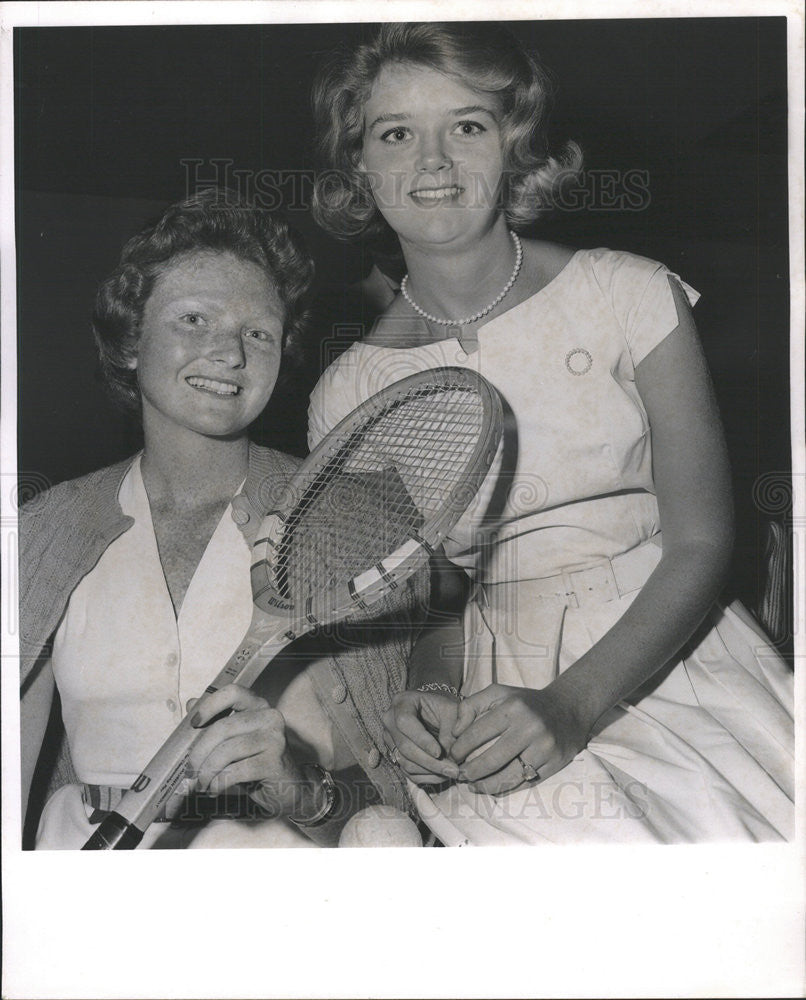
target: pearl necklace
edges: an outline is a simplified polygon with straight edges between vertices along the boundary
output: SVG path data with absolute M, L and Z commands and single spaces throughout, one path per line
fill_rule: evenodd
M 505 286 L 498 296 L 488 305 L 480 311 L 469 317 L 457 320 L 436 317 L 422 309 L 413 299 L 408 291 L 408 272 L 403 278 L 400 285 L 400 290 L 404 298 L 415 311 L 429 321 L 443 326 L 466 326 L 485 316 L 504 299 L 517 279 L 523 260 L 523 250 L 521 242 L 518 236 L 514 231 L 510 231 L 510 235 L 513 241 L 516 257 L 513 270 Z

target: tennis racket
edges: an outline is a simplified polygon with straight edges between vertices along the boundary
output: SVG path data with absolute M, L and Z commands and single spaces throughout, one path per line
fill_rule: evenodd
M 252 550 L 251 582 L 254 602 L 252 621 L 242 641 L 205 693 L 234 682 L 250 687 L 272 658 L 298 637 L 315 629 L 366 612 L 424 564 L 474 498 L 496 454 L 503 427 L 501 400 L 487 382 L 472 371 L 447 367 L 412 375 L 380 391 L 347 416 L 326 436 L 294 474 L 277 509 L 264 517 Z M 200 734 L 186 716 L 82 849 L 86 850 L 133 849 L 159 813 L 170 817 L 179 807 L 195 781 L 188 773 L 189 752 Z

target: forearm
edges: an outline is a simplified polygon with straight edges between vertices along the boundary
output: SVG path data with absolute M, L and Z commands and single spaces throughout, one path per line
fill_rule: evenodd
M 50 662 L 41 662 L 32 673 L 32 681 L 25 687 L 25 692 L 21 699 L 21 768 L 23 821 L 27 809 L 33 777 L 47 727 L 55 690 L 54 676 Z
M 732 504 L 729 467 L 719 416 L 705 361 L 687 302 L 677 282 L 670 283 L 681 324 L 636 367 L 636 383 L 651 426 L 653 469 L 664 547 L 662 560 L 625 614 L 599 642 L 555 681 L 557 692 L 566 694 L 589 731 L 606 711 L 641 685 L 677 653 L 703 619 L 723 585 L 732 547 Z
M 721 590 L 730 555 L 730 545 L 718 541 L 712 544 L 690 543 L 679 545 L 664 555 L 662 561 L 620 620 L 584 655 L 559 676 L 549 687 L 571 706 L 589 732 L 603 714 L 650 678 L 677 653 L 699 625 Z
M 458 691 L 462 684 L 464 655 L 464 632 L 462 620 L 455 618 L 447 618 L 440 622 L 433 622 L 424 626 L 414 644 L 409 664 L 408 681 L 408 688 L 413 691 L 428 683 L 444 684 Z
M 431 561 L 430 601 L 428 615 L 414 643 L 409 663 L 408 688 L 413 691 L 428 683 L 444 684 L 458 691 L 462 683 L 464 664 L 464 610 L 468 598 L 470 585 L 466 573 L 447 559 L 442 552 L 436 552 Z

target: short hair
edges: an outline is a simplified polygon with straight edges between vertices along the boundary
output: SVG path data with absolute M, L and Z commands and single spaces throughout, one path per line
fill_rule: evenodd
M 306 302 L 313 276 L 313 264 L 301 240 L 280 217 L 264 209 L 257 208 L 234 192 L 219 188 L 209 188 L 169 207 L 157 221 L 145 228 L 125 244 L 117 269 L 99 286 L 93 312 L 92 327 L 100 359 L 101 373 L 112 398 L 125 411 L 140 412 L 140 395 L 136 371 L 130 367 L 139 339 L 144 310 L 156 280 L 173 260 L 197 252 L 230 253 L 261 268 L 274 285 L 285 311 L 283 347 L 287 360 L 298 360 L 307 316 Z
M 525 51 L 508 30 L 494 23 L 406 23 L 381 25 L 372 38 L 330 55 L 316 79 L 312 94 L 320 169 L 314 187 L 313 213 L 319 225 L 340 239 L 379 236 L 387 227 L 375 205 L 367 177 L 359 170 L 364 128 L 364 107 L 379 72 L 391 63 L 420 65 L 457 78 L 472 89 L 496 95 L 503 106 L 501 127 L 504 164 L 504 182 L 501 193 L 503 210 L 512 229 L 523 229 L 552 208 L 558 182 L 580 171 L 583 159 L 579 146 L 571 140 L 554 153 L 549 152 L 548 118 L 555 90 L 547 70 Z

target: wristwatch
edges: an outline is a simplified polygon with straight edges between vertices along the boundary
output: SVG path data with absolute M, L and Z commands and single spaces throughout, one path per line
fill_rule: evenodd
M 314 762 L 306 762 L 299 767 L 308 781 L 317 778 L 325 794 L 323 803 L 317 812 L 311 817 L 296 817 L 292 815 L 288 817 L 295 825 L 304 828 L 312 828 L 320 825 L 332 817 L 338 808 L 339 800 L 338 790 L 330 772 Z

